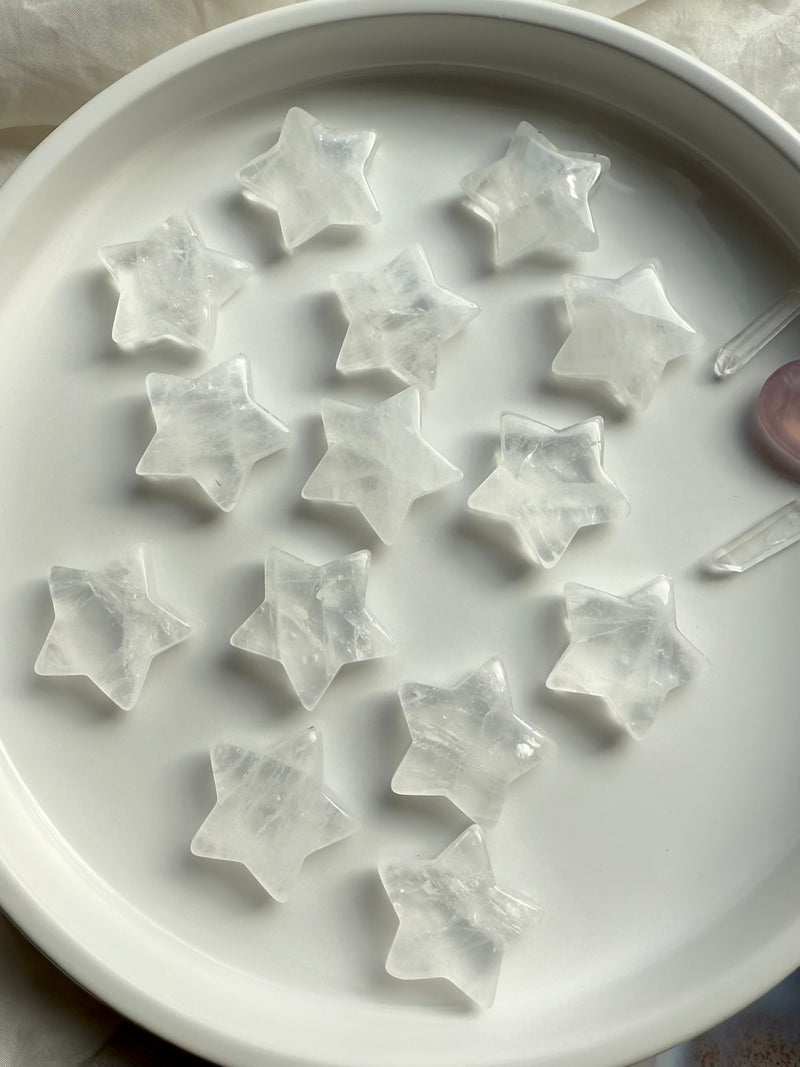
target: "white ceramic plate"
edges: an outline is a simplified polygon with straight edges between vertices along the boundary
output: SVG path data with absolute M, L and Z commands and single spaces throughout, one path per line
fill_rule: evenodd
M 0 192 L 0 330 L 5 378 L 0 403 L 3 490 L 0 900 L 12 917 L 75 978 L 131 1017 L 202 1054 L 230 1065 L 301 1063 L 353 1067 L 618 1067 L 698 1031 L 780 979 L 800 958 L 797 594 L 797 549 L 737 579 L 705 580 L 697 564 L 719 542 L 793 495 L 793 488 L 751 445 L 747 424 L 760 381 L 792 352 L 787 338 L 724 385 L 711 379 L 711 352 L 798 277 L 800 144 L 792 131 L 745 94 L 687 58 L 618 26 L 548 5 L 486 0 L 357 4 L 334 1 L 247 20 L 188 44 L 127 77 L 62 126 Z M 453 683 L 494 653 L 506 661 L 519 712 L 555 736 L 560 754 L 544 771 L 518 781 L 489 844 L 499 878 L 545 904 L 546 919 L 508 953 L 495 1008 L 476 1013 L 445 983 L 398 983 L 382 971 L 396 922 L 374 872 L 383 851 L 435 855 L 467 822 L 445 801 L 391 797 L 388 783 L 408 740 L 393 690 L 401 678 Z M 223 311 L 213 363 L 241 350 L 253 357 L 256 395 L 298 432 L 294 450 L 259 464 L 235 513 L 211 516 L 192 492 L 144 485 L 132 472 L 151 432 L 143 378 L 152 368 L 196 373 L 210 361 L 182 359 L 166 346 L 123 357 L 109 340 L 115 298 L 96 257 L 97 246 L 138 238 L 172 212 L 191 209 L 210 245 L 255 262 L 258 276 Z M 459 207 L 459 177 L 501 155 L 522 117 L 567 149 L 605 152 L 613 164 L 593 202 L 602 245 L 570 266 L 608 277 L 657 256 L 677 308 L 707 336 L 707 356 L 671 365 L 648 413 L 621 419 L 599 396 L 554 387 L 548 366 L 563 336 L 557 266 L 532 262 L 493 273 L 488 229 Z M 328 289 L 330 271 L 366 267 L 421 239 L 441 282 L 480 303 L 484 313 L 448 348 L 423 417 L 428 438 L 466 472 L 461 485 L 417 504 L 400 544 L 380 547 L 356 513 L 299 502 L 299 489 L 321 452 L 317 407 L 323 394 L 365 402 L 397 388 L 387 377 L 338 379 L 333 366 L 345 326 Z M 187 844 L 214 799 L 207 750 L 219 738 L 265 746 L 313 721 L 324 728 L 329 783 L 364 819 L 360 834 L 311 858 L 288 905 L 271 904 L 243 868 L 192 858 Z M 671 696 L 651 735 L 640 744 L 618 740 L 601 710 L 546 694 L 542 682 L 565 643 L 558 596 L 567 579 L 624 592 L 662 570 L 675 577 L 680 625 L 711 661 L 702 679 Z M 465 519 L 465 497 L 491 469 L 500 412 L 508 408 L 559 426 L 599 413 L 607 416 L 607 467 L 633 502 L 629 520 L 581 534 L 553 572 L 535 573 L 482 523 Z M 344 670 L 312 717 L 303 713 L 276 673 L 230 655 L 228 636 L 262 598 L 262 555 L 273 544 L 319 562 L 367 546 L 375 552 L 368 602 L 401 646 L 397 658 Z M 31 667 L 51 620 L 45 577 L 50 564 L 96 567 L 139 540 L 153 544 L 160 593 L 198 626 L 194 638 L 156 660 L 139 707 L 118 714 L 82 679 L 36 679 Z M 234 171 L 272 143 L 289 105 L 302 105 L 329 125 L 374 127 L 384 135 L 370 175 L 385 221 L 372 231 L 321 237 L 288 257 L 279 250 L 274 220 L 239 197 Z

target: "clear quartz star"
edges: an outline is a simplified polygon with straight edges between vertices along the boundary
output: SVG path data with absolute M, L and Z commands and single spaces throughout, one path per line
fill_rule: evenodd
M 476 305 L 437 284 L 426 256 L 420 244 L 405 250 L 390 262 L 366 273 L 340 273 L 332 276 L 332 283 L 341 300 L 350 323 L 336 364 L 341 373 L 348 374 L 374 368 L 388 368 L 409 383 L 432 388 L 435 384 L 441 345 L 458 332 L 480 312 Z
M 553 748 L 551 741 L 515 716 L 504 665 L 494 657 L 452 689 L 414 683 L 401 685 L 398 692 L 413 742 L 392 779 L 392 789 L 397 793 L 407 795 L 437 795 L 447 797 L 472 820 L 485 826 L 493 825 L 498 819 L 505 801 L 510 783 L 548 756 Z
M 214 344 L 219 308 L 242 287 L 252 272 L 252 265 L 207 247 L 192 220 L 186 215 L 173 215 L 143 240 L 100 249 L 100 258 L 117 284 L 120 295 L 111 337 L 121 348 L 130 350 L 164 338 L 204 351 L 210 351 Z
M 463 474 L 422 438 L 420 431 L 420 395 L 417 389 L 411 387 L 371 407 L 362 407 L 323 398 L 321 409 L 328 449 L 302 489 L 302 498 L 352 505 L 358 508 L 383 542 L 390 545 L 398 538 L 412 503 L 418 498 L 436 491 L 460 479 Z
M 603 421 L 599 416 L 559 430 L 519 415 L 504 413 L 501 418 L 501 457 L 497 468 L 468 498 L 468 508 L 511 522 L 526 551 L 536 563 L 548 569 L 557 563 L 580 528 L 622 518 L 630 513 L 629 501 L 603 469 L 604 434 Z
M 634 738 L 639 739 L 649 730 L 668 693 L 691 680 L 705 662 L 704 657 L 677 629 L 672 579 L 661 574 L 627 596 L 619 596 L 574 583 L 564 586 L 570 643 L 548 677 L 545 685 L 553 690 L 594 695 L 605 701 L 616 719 Z
M 139 475 L 193 478 L 223 511 L 230 511 L 239 499 L 248 474 L 255 462 L 285 447 L 290 436 L 288 428 L 252 399 L 250 366 L 246 357 L 240 354 L 193 379 L 153 372 L 147 376 L 146 386 L 158 429 L 135 469 Z
M 445 978 L 485 1009 L 494 1002 L 505 947 L 541 914 L 539 906 L 519 894 L 511 895 L 497 887 L 481 829 L 473 824 L 433 860 L 383 863 L 379 874 L 399 920 L 399 928 L 388 955 L 386 965 L 387 972 L 400 979 Z
M 592 251 L 598 247 L 598 239 L 589 204 L 589 196 L 601 175 L 609 166 L 609 159 L 600 155 L 561 151 L 528 122 L 521 122 L 515 131 L 506 155 L 501 159 L 464 177 L 460 183 L 472 209 L 494 227 L 496 263 L 503 265 L 536 250 Z
M 379 140 L 375 131 L 329 129 L 301 108 L 293 107 L 288 111 L 276 145 L 244 166 L 236 177 L 250 196 L 272 208 L 278 213 L 284 244 L 289 250 L 296 247 L 332 225 L 372 225 L 380 220 L 380 211 L 364 175 Z
M 322 740 L 319 729 L 313 727 L 281 742 L 263 755 L 225 742 L 211 748 L 211 762 L 217 796 L 216 804 L 195 835 L 190 845 L 192 853 L 198 856 L 242 863 L 271 896 L 281 903 L 287 901 L 305 859 L 309 854 L 351 835 L 358 829 L 358 824 L 324 786 Z
M 272 549 L 267 556 L 265 566 L 265 599 L 259 607 L 232 635 L 231 645 L 281 662 L 304 708 L 314 708 L 343 664 L 388 656 L 395 652 L 394 642 L 364 605 L 371 553 L 364 550 L 319 566 L 312 565 L 278 549 Z
M 551 369 L 559 376 L 603 383 L 620 405 L 640 410 L 648 408 L 667 362 L 697 350 L 703 339 L 677 312 L 667 299 L 656 262 L 646 262 L 615 280 L 577 275 L 564 275 L 563 282 L 571 332 L 554 359 Z
M 49 586 L 54 608 L 55 620 L 35 663 L 36 674 L 50 676 L 85 675 L 111 700 L 126 711 L 138 702 L 152 659 L 158 654 L 186 639 L 191 627 L 154 598 L 149 552 L 141 545 L 126 557 L 112 562 L 100 570 L 90 571 L 57 566 L 50 569 Z

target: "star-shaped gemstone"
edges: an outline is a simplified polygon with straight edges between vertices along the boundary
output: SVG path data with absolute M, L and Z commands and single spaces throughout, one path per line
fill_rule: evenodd
M 387 368 L 410 383 L 432 388 L 435 384 L 441 346 L 479 313 L 477 305 L 438 285 L 422 247 L 415 245 L 405 250 L 390 262 L 366 273 L 340 273 L 332 276 L 332 283 L 341 300 L 350 323 L 336 365 L 341 372 L 347 374 L 374 368 Z
M 380 211 L 364 175 L 377 144 L 378 136 L 374 131 L 329 129 L 301 108 L 293 107 L 287 113 L 276 145 L 244 166 L 236 176 L 249 195 L 272 208 L 278 213 L 284 244 L 289 249 L 295 248 L 331 225 L 368 225 L 380 221 Z
M 106 247 L 100 250 L 100 258 L 117 284 L 120 296 L 111 336 L 122 349 L 131 349 L 165 338 L 208 352 L 214 345 L 219 307 L 240 289 L 252 272 L 252 265 L 207 247 L 191 219 L 184 215 L 176 215 L 169 218 L 144 240 Z
M 191 841 L 191 853 L 201 857 L 238 862 L 245 866 L 271 896 L 280 902 L 287 901 L 306 856 L 354 833 L 359 826 L 326 788 L 323 777 L 322 737 L 319 730 L 313 727 L 280 743 L 266 753 L 258 753 L 227 743 L 216 744 L 211 750 L 211 762 L 217 796 L 216 804 Z
M 704 657 L 677 629 L 672 579 L 661 574 L 627 596 L 619 596 L 574 583 L 564 586 L 570 643 L 548 677 L 545 685 L 553 690 L 594 695 L 604 700 L 617 720 L 634 738 L 639 739 L 649 730 L 668 692 L 692 679 L 705 662 Z
M 417 389 L 411 387 L 373 406 L 363 407 L 323 398 L 321 409 L 328 449 L 302 489 L 302 498 L 353 505 L 358 508 L 381 539 L 387 544 L 393 543 L 399 535 L 412 503 L 419 498 L 461 479 L 462 473 L 422 438 L 420 431 L 420 397 Z
M 127 711 L 137 703 L 153 657 L 187 638 L 191 627 L 153 597 L 149 554 L 144 546 L 139 546 L 126 557 L 112 562 L 100 570 L 90 571 L 57 566 L 50 569 L 49 586 L 54 608 L 55 620 L 35 663 L 35 672 L 40 675 L 85 675 L 114 703 Z
M 137 465 L 136 474 L 193 478 L 222 510 L 230 511 L 239 499 L 247 476 L 255 462 L 285 447 L 290 435 L 288 428 L 252 399 L 250 367 L 246 357 L 240 354 L 193 379 L 153 372 L 147 376 L 146 386 L 158 430 Z
M 515 132 L 506 155 L 501 159 L 464 177 L 461 186 L 475 212 L 490 222 L 494 229 L 496 262 L 503 265 L 534 250 L 544 249 L 590 251 L 598 248 L 598 239 L 589 204 L 589 195 L 601 175 L 609 166 L 608 158 L 600 155 L 566 152 L 558 149 L 531 124 L 522 121 Z
M 371 554 L 364 550 L 319 566 L 312 565 L 278 549 L 272 549 L 265 559 L 265 599 L 259 607 L 232 635 L 231 645 L 281 662 L 304 708 L 313 709 L 343 664 L 392 655 L 395 650 L 394 642 L 365 606 L 366 588 Z
M 517 937 L 541 912 L 539 906 L 517 894 L 511 895 L 497 887 L 481 829 L 473 824 L 432 861 L 392 862 L 381 865 L 380 876 L 399 920 L 399 928 L 387 957 L 386 970 L 400 979 L 446 978 L 482 1007 L 489 1008 L 494 1001 L 503 956 L 507 943 Z
M 498 658 L 492 658 L 453 689 L 410 682 L 399 687 L 399 696 L 413 742 L 392 779 L 393 792 L 406 795 L 440 795 L 448 798 L 474 821 L 489 826 L 496 822 L 502 810 L 510 783 L 548 756 L 553 743 L 515 716 L 504 666 Z
M 702 343 L 702 338 L 677 312 L 667 298 L 655 262 L 649 262 L 636 267 L 616 280 L 577 275 L 564 275 L 563 282 L 571 332 L 554 359 L 552 369 L 557 375 L 603 383 L 621 405 L 641 410 L 649 406 L 667 362 L 696 350 Z
M 468 498 L 468 508 L 509 521 L 516 530 L 523 546 L 536 563 L 548 569 L 556 564 L 580 528 L 624 517 L 630 513 L 629 501 L 603 469 L 604 432 L 602 419 L 598 417 L 558 430 L 519 415 L 504 413 L 501 418 L 501 457 L 497 468 Z

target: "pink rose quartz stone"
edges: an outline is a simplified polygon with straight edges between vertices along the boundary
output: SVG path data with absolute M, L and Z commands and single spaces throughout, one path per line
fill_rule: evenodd
M 760 423 L 768 437 L 780 448 L 795 460 L 800 461 L 800 360 L 796 360 L 781 367 L 769 377 L 762 388 L 757 404 L 757 413 Z

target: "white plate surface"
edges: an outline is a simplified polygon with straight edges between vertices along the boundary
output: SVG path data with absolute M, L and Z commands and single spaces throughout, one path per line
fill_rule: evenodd
M 711 377 L 712 350 L 798 278 L 798 139 L 758 104 L 700 66 L 622 28 L 563 9 L 495 0 L 361 6 L 335 1 L 256 18 L 191 43 L 124 79 L 56 133 L 0 192 L 0 331 L 5 379 L 0 398 L 3 479 L 0 739 L 0 901 L 44 950 L 101 997 L 170 1038 L 229 1065 L 618 1067 L 702 1028 L 774 983 L 800 959 L 800 806 L 797 627 L 798 549 L 736 579 L 707 580 L 697 565 L 706 552 L 796 491 L 750 442 L 749 417 L 761 380 L 793 352 L 788 334 L 736 378 L 721 385 Z M 494 653 L 505 659 L 519 712 L 555 737 L 560 753 L 545 769 L 518 781 L 489 845 L 500 881 L 527 891 L 547 909 L 542 923 L 508 952 L 494 1009 L 474 1012 L 445 982 L 399 983 L 382 972 L 396 920 L 374 872 L 382 853 L 435 855 L 467 822 L 447 801 L 392 797 L 388 783 L 408 741 L 394 690 L 400 679 L 453 683 Z M 499 156 L 523 117 L 564 148 L 608 154 L 613 166 L 593 200 L 601 247 L 568 267 L 610 277 L 657 256 L 674 303 L 707 337 L 706 354 L 671 365 L 648 412 L 623 419 L 598 395 L 554 386 L 548 366 L 564 335 L 558 265 L 529 262 L 493 273 L 488 229 L 459 206 L 459 177 Z M 426 436 L 466 473 L 462 483 L 415 505 L 404 538 L 387 550 L 354 512 L 299 502 L 299 489 L 322 451 L 317 407 L 323 395 L 367 403 L 400 387 L 387 377 L 338 378 L 333 367 L 345 326 L 328 286 L 331 271 L 371 267 L 416 240 L 423 243 L 441 282 L 481 304 L 483 314 L 448 347 L 422 417 Z M 243 868 L 192 858 L 187 845 L 214 800 L 207 750 L 218 738 L 263 747 L 312 722 L 323 727 L 329 783 L 364 819 L 361 833 L 309 859 L 289 904 L 272 904 Z M 542 682 L 565 643 L 558 596 L 569 579 L 624 593 L 662 570 L 675 577 L 680 626 L 711 662 L 701 679 L 670 697 L 652 733 L 641 744 L 618 739 L 601 710 L 548 694 Z M 467 496 L 490 470 L 504 409 L 560 426 L 600 413 L 607 418 L 606 466 L 633 502 L 630 519 L 580 534 L 554 571 L 537 573 L 464 509 Z M 280 677 L 228 649 L 229 634 L 262 599 L 262 556 L 272 544 L 319 562 L 368 546 L 374 555 L 368 602 L 401 646 L 397 658 L 345 669 L 312 716 L 294 701 Z M 161 595 L 198 626 L 194 638 L 156 660 L 138 708 L 119 714 L 82 679 L 36 679 L 31 667 L 51 620 L 45 573 L 53 563 L 94 568 L 140 540 L 152 544 Z M 153 369 L 193 373 L 240 350 L 252 356 L 257 397 L 297 431 L 295 448 L 258 464 L 234 513 L 212 515 L 195 493 L 145 484 L 132 473 L 151 431 L 143 377 Z M 222 312 L 216 349 L 208 361 L 162 346 L 124 357 L 109 340 L 115 297 L 97 260 L 97 246 L 139 238 L 174 210 L 191 210 L 210 245 L 254 262 L 257 276 Z M 234 171 L 273 142 L 288 106 L 303 105 L 328 125 L 375 127 L 383 135 L 370 178 L 385 219 L 375 230 L 322 237 L 286 257 L 272 217 L 239 197 Z

